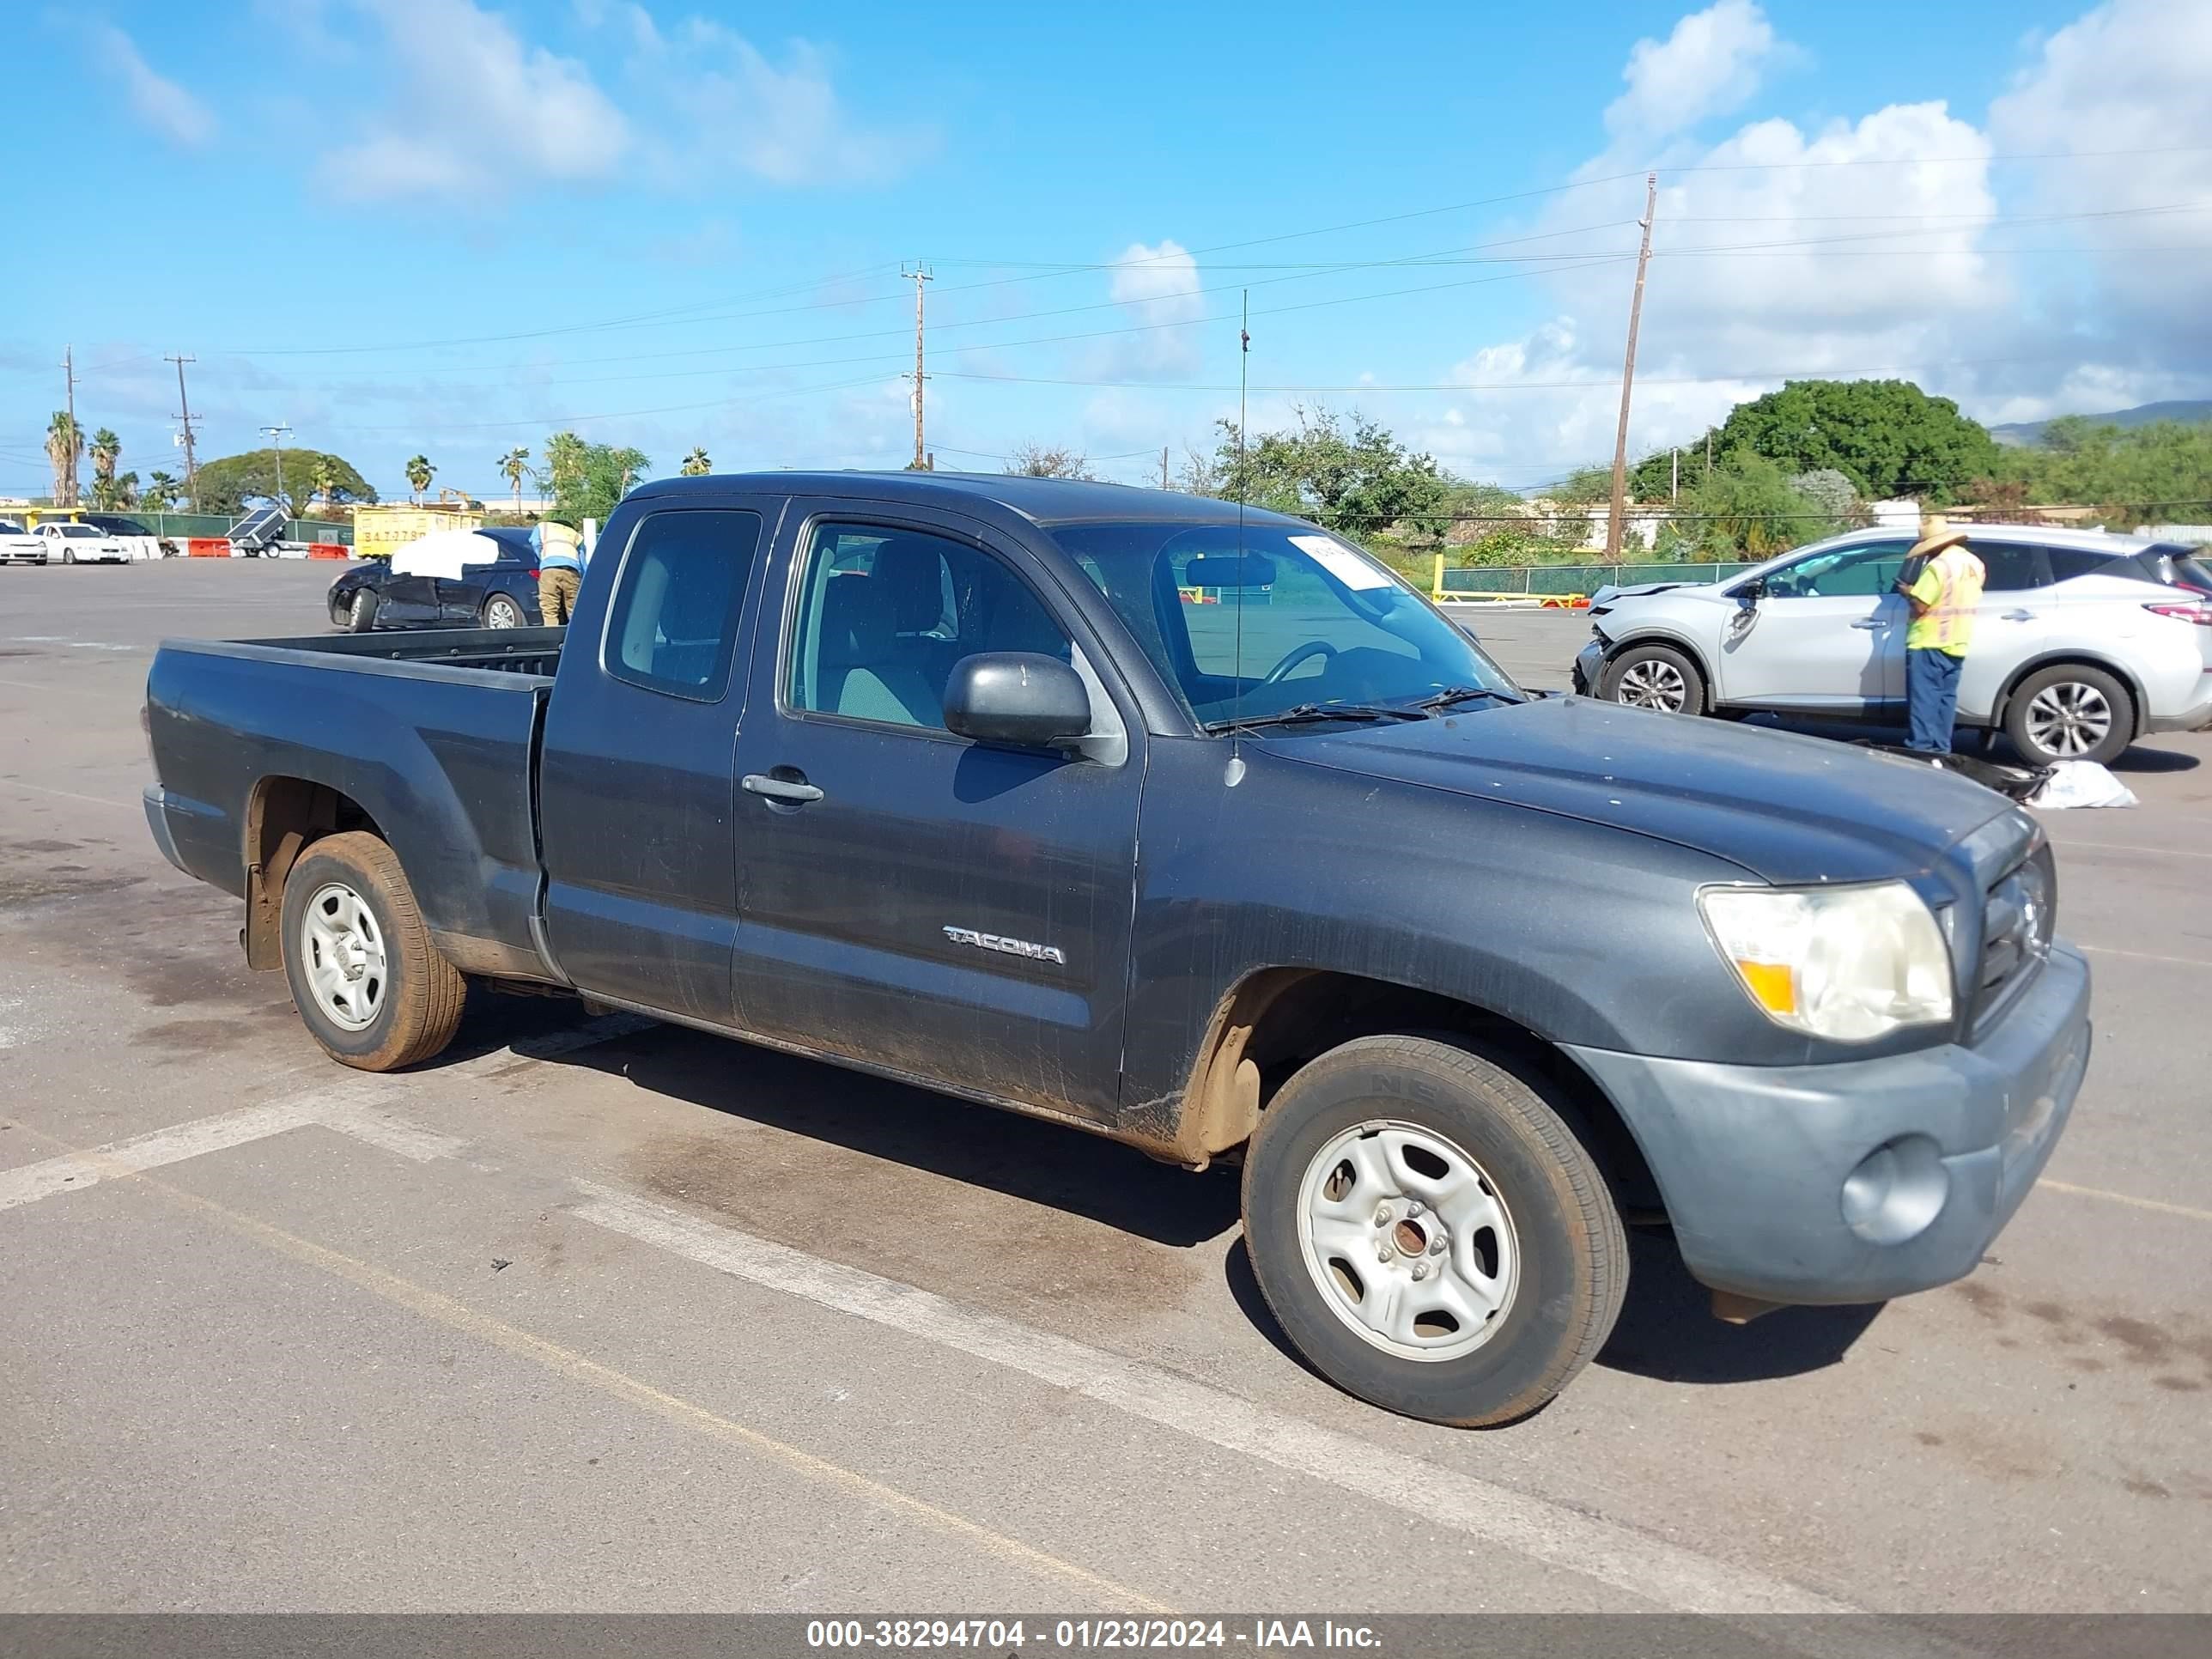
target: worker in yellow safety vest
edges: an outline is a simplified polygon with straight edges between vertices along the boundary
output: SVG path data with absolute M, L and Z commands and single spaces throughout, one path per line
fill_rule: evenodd
M 1925 561 L 1911 580 L 1899 582 L 1911 613 L 1906 636 L 1906 683 L 1911 750 L 1934 755 L 1951 753 L 1960 673 L 1970 644 L 1985 579 L 1984 564 L 1966 547 L 1966 531 L 1951 528 L 1942 517 L 1926 517 L 1909 559 Z

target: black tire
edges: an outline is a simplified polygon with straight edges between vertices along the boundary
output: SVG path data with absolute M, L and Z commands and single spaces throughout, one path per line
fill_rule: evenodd
M 1494 1426 L 1522 1419 L 1546 1405 L 1598 1352 L 1619 1314 L 1629 1268 L 1624 1224 L 1595 1158 L 1564 1120 L 1516 1069 L 1480 1053 L 1426 1037 L 1381 1036 L 1357 1039 L 1325 1054 L 1297 1072 L 1270 1103 L 1246 1152 L 1243 1190 L 1245 1237 L 1255 1278 L 1271 1310 L 1294 1346 L 1325 1377 L 1356 1396 L 1409 1417 L 1457 1426 Z M 1339 1138 L 1374 1122 L 1398 1122 L 1443 1142 L 1474 1165 L 1509 1218 L 1519 1276 L 1489 1335 L 1470 1351 L 1442 1360 L 1403 1356 L 1359 1334 L 1317 1276 L 1337 1269 L 1309 1263 L 1298 1223 L 1308 1174 Z
M 520 605 L 511 596 L 501 593 L 494 593 L 487 598 L 483 607 L 482 620 L 485 628 L 496 629 L 519 628 L 525 625 L 526 619 Z
M 1668 645 L 1632 645 L 1607 661 L 1601 675 L 1600 694 L 1604 699 L 1629 706 L 1661 708 L 1668 712 L 1698 714 L 1706 712 L 1706 689 L 1700 668 L 1686 653 Z
M 367 588 L 356 589 L 350 600 L 344 625 L 352 633 L 366 633 L 374 629 L 379 602 L 375 592 Z
M 282 907 L 282 946 L 286 975 L 296 1007 L 309 1032 L 332 1058 L 349 1066 L 373 1072 L 391 1072 L 431 1058 L 447 1048 L 461 1023 L 466 981 L 434 945 L 396 855 L 380 837 L 354 830 L 316 841 L 288 873 Z M 321 1006 L 302 953 L 302 932 L 309 903 L 333 883 L 351 890 L 368 908 L 383 945 L 385 977 L 374 1018 L 362 1029 L 349 1029 Z
M 2006 703 L 2003 724 L 2007 736 L 2024 760 L 2038 766 L 2078 760 L 2108 765 L 2129 748 L 2136 735 L 2136 702 L 2124 682 L 2110 672 L 2085 665 L 2059 664 L 2034 672 L 2020 683 Z M 2054 726 L 2052 721 L 2070 714 L 2090 722 L 2086 727 Z M 2078 732 L 2081 747 L 2072 747 L 2064 735 L 2069 729 Z M 2103 736 L 2089 742 L 2102 721 Z
M 74 566 L 77 562 L 73 550 L 64 545 L 61 562 L 66 566 Z

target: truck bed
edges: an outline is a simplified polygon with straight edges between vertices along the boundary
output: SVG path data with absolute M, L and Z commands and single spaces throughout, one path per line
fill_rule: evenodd
M 246 894 L 249 868 L 258 860 L 257 805 L 275 779 L 323 786 L 373 825 L 401 856 L 428 927 L 447 954 L 468 972 L 551 978 L 533 939 L 538 867 L 532 756 L 564 629 L 428 630 L 234 641 L 165 641 L 148 677 L 148 732 L 162 786 L 148 795 L 148 815 L 180 868 L 232 893 Z

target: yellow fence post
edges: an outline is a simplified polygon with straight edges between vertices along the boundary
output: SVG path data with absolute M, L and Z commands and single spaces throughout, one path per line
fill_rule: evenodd
M 1445 554 L 1439 552 L 1434 556 L 1432 589 L 1432 599 L 1440 602 L 1444 596 L 1443 575 L 1445 566 Z

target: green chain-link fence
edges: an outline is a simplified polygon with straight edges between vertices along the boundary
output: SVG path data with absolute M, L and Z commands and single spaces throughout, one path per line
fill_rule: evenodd
M 1720 582 L 1755 568 L 1751 562 L 1638 562 L 1620 564 L 1566 564 L 1518 567 L 1475 566 L 1443 568 L 1438 571 L 1435 597 L 1446 599 L 1455 595 L 1526 595 L 1535 597 L 1589 595 L 1603 586 L 1664 581 Z

